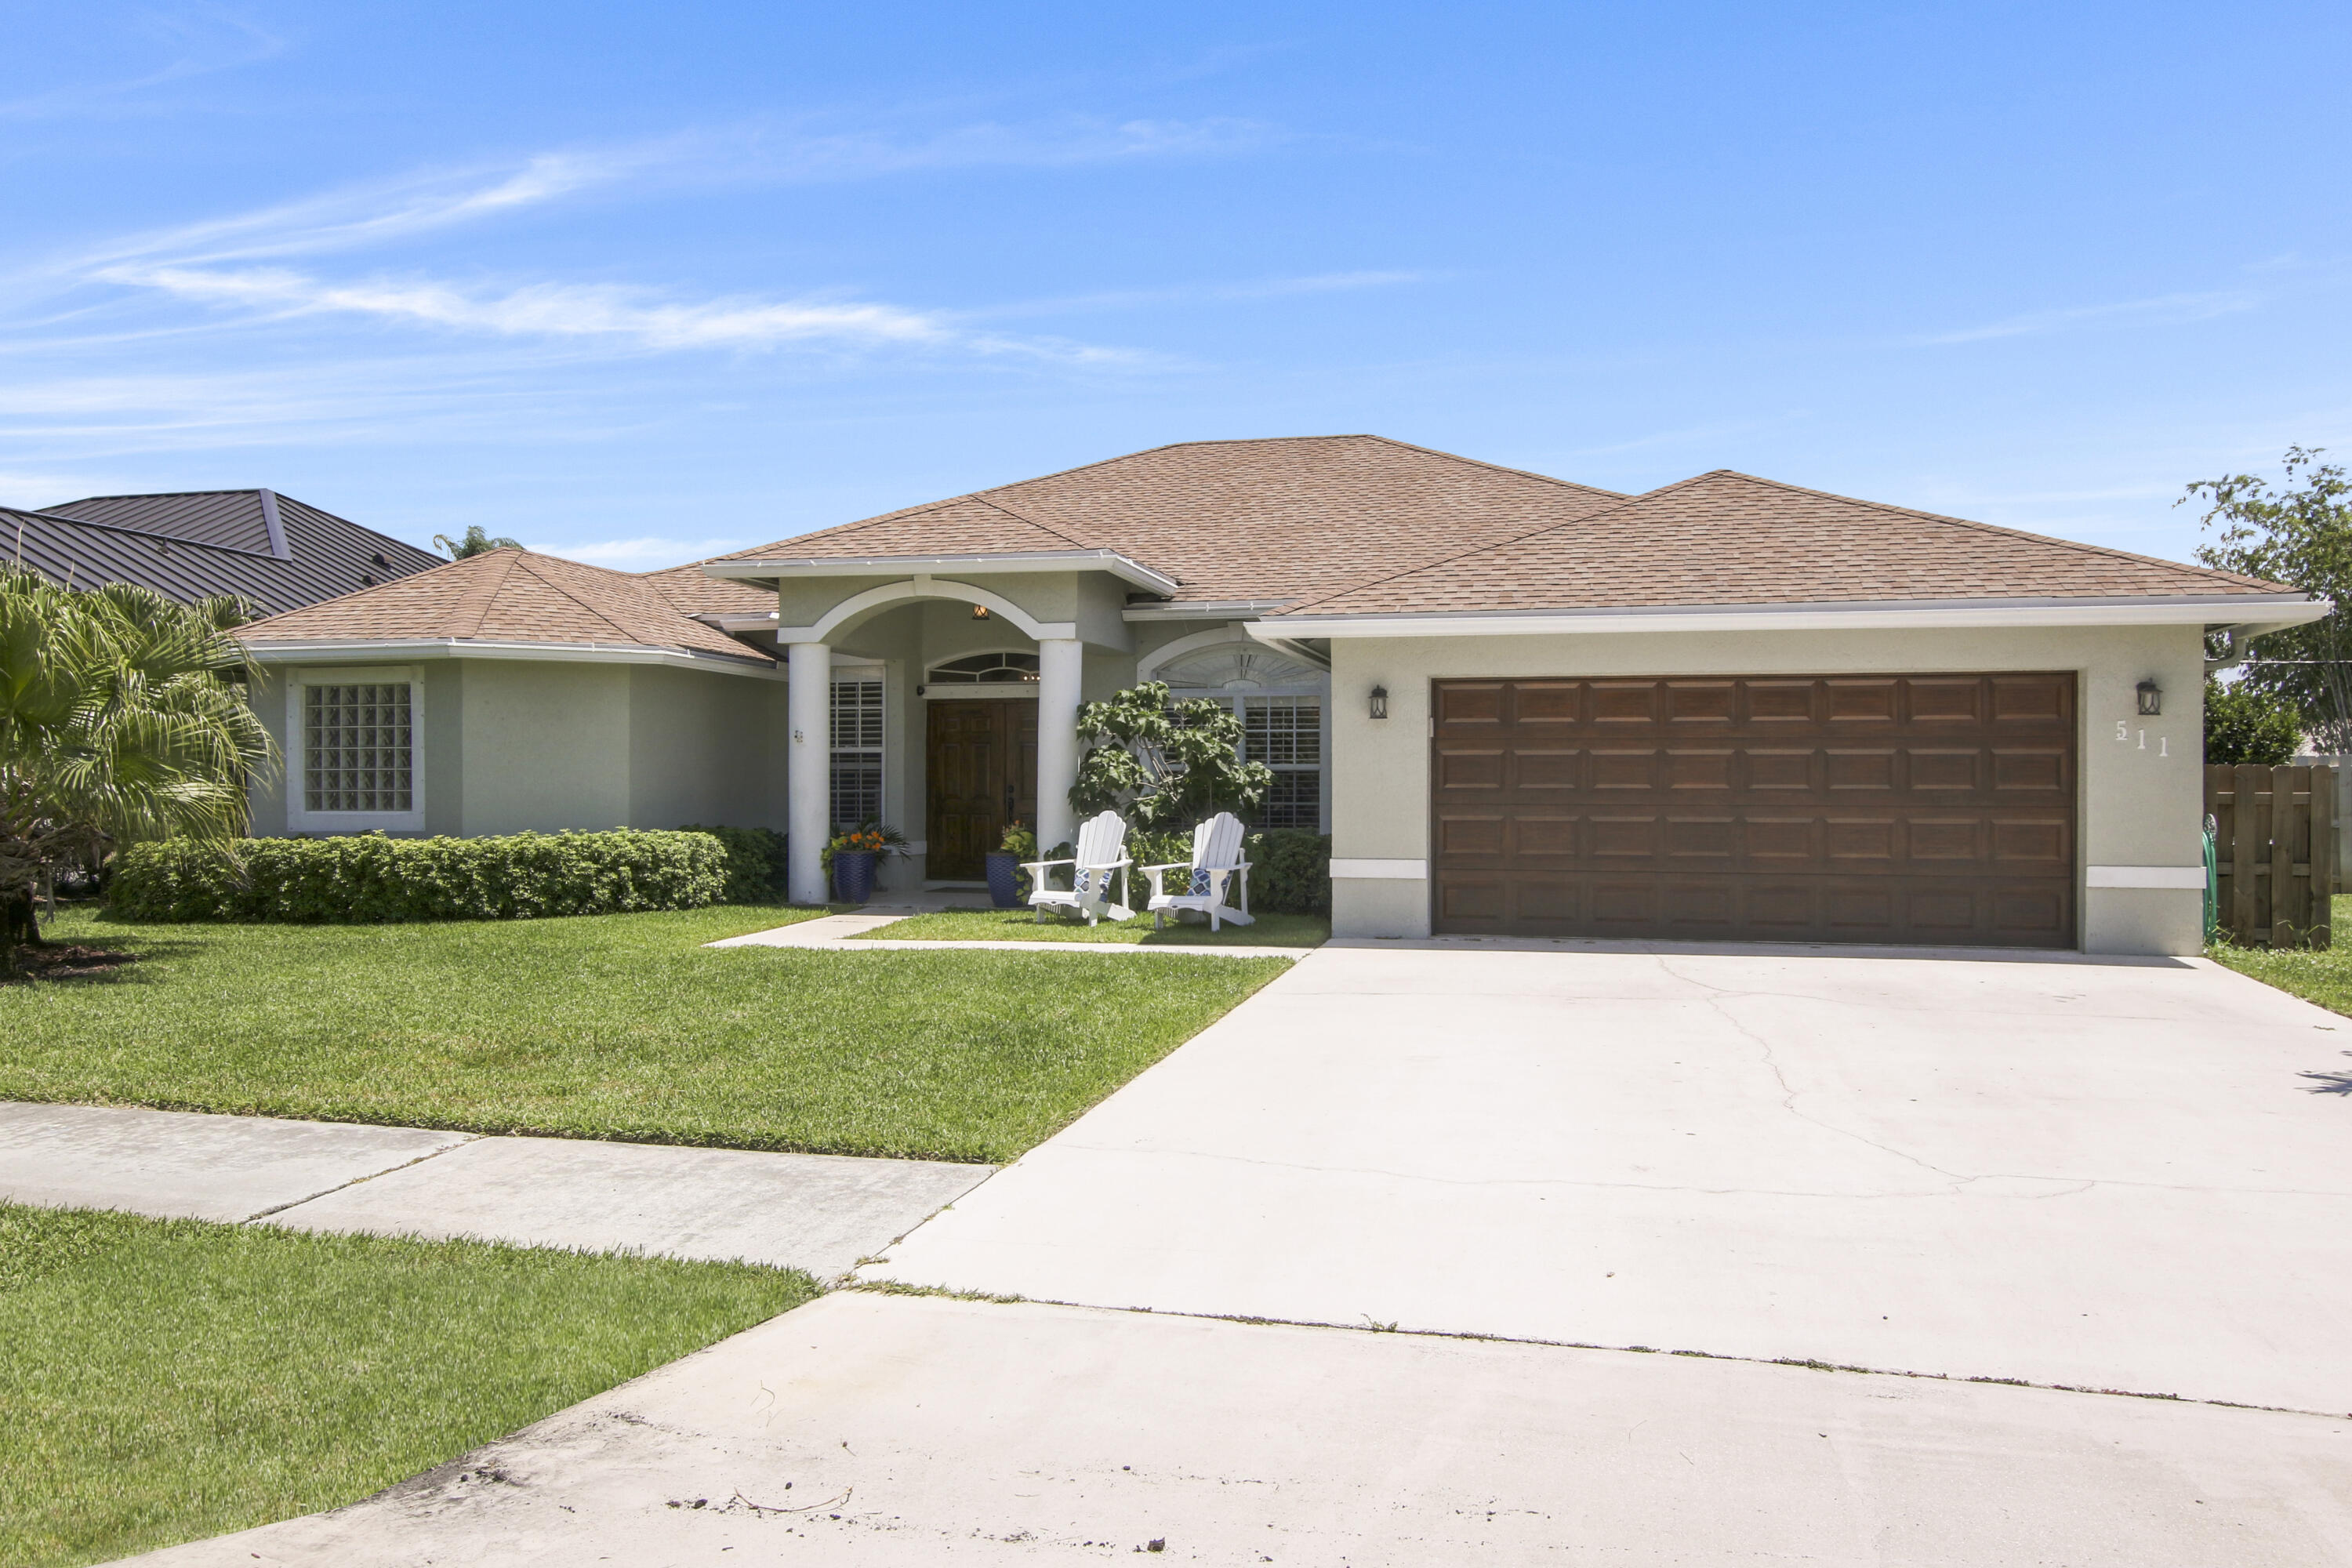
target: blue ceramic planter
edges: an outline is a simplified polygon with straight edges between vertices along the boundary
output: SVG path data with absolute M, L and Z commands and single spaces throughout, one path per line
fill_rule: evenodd
M 987 881 L 992 906 L 999 908 L 1016 908 L 1021 906 L 1030 878 L 1019 869 L 1020 860 L 1016 852 L 988 852 L 985 858 Z
M 832 876 L 835 899 L 838 902 L 861 905 L 870 900 L 874 890 L 877 857 L 874 851 L 835 851 L 832 858 Z

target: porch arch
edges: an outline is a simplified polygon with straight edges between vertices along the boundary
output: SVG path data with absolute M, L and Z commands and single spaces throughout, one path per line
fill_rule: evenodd
M 972 584 L 919 576 L 901 582 L 881 584 L 853 595 L 833 607 L 811 627 L 783 628 L 778 633 L 779 642 L 830 642 L 835 635 L 884 609 L 913 599 L 941 598 L 984 606 L 1036 642 L 1076 637 L 1075 623 L 1041 622 L 1005 596 Z

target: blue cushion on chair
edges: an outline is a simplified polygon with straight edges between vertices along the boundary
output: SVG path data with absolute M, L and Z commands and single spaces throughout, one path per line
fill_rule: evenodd
M 1191 897 L 1211 897 L 1213 890 L 1213 872 L 1207 868 L 1196 868 L 1192 870 L 1190 889 Z
M 1074 891 L 1079 894 L 1085 894 L 1092 885 L 1092 873 L 1086 869 L 1081 868 L 1075 871 L 1074 885 Z

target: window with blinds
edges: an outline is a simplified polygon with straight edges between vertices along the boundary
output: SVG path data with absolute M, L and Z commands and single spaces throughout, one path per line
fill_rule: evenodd
M 1259 809 L 1260 826 L 1320 831 L 1323 756 L 1321 703 L 1312 700 L 1249 697 L 1234 699 L 1244 724 L 1243 760 L 1263 763 L 1274 771 L 1275 778 Z
M 313 812 L 406 812 L 414 809 L 412 687 L 406 682 L 371 684 L 309 685 L 304 689 L 303 783 L 305 809 Z
M 831 820 L 835 831 L 852 828 L 882 816 L 884 737 L 884 683 L 879 679 L 835 680 L 831 688 Z

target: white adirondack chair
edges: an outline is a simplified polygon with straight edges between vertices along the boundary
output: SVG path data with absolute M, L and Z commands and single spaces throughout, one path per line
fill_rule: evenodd
M 1251 864 L 1242 858 L 1243 825 L 1230 814 L 1222 813 L 1195 827 L 1192 861 L 1140 868 L 1150 879 L 1151 890 L 1148 907 L 1159 930 L 1168 910 L 1199 910 L 1206 914 L 1213 931 L 1219 930 L 1222 921 L 1245 925 L 1255 922 L 1248 911 L 1247 874 Z M 1187 879 L 1173 891 L 1165 890 L 1163 880 L 1169 871 L 1184 871 Z M 1237 878 L 1240 885 L 1238 908 L 1229 901 L 1229 890 Z
M 1135 911 L 1129 906 L 1129 871 L 1133 863 L 1122 847 L 1128 826 L 1116 813 L 1107 810 L 1079 826 L 1075 858 L 1024 863 L 1022 868 L 1032 874 L 1034 889 L 1029 900 L 1041 924 L 1048 909 L 1066 909 L 1083 916 L 1089 926 L 1106 916 L 1118 921 L 1132 919 Z M 1046 885 L 1049 867 L 1073 866 L 1073 887 L 1066 890 Z M 1114 903 L 1108 897 L 1114 872 L 1119 882 L 1119 900 Z

